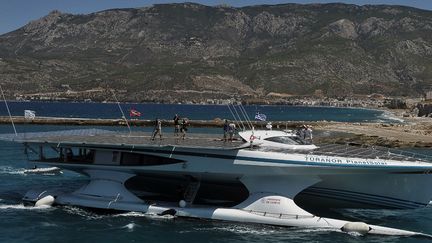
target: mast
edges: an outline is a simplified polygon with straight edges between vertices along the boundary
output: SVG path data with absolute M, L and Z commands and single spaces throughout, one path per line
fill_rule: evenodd
M 5 105 L 6 106 L 9 117 L 14 130 L 15 135 L 17 136 L 17 133 L 15 125 L 12 117 L 11 114 L 8 104 L 5 98 L 3 90 L 0 84 L 0 89 Z

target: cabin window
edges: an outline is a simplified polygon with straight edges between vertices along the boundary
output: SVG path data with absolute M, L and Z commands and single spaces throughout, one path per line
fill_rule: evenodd
M 144 166 L 157 165 L 161 165 L 179 163 L 183 163 L 184 161 L 176 159 L 169 158 L 158 156 L 144 154 L 132 153 L 122 153 L 121 161 L 121 165 L 127 165 L 131 166 L 138 165 Z
M 280 136 L 278 137 L 273 137 L 265 138 L 264 140 L 270 141 L 272 142 L 286 144 L 291 145 L 295 145 L 304 144 L 302 140 L 301 139 L 297 137 Z
M 114 163 L 118 161 L 118 156 L 119 152 L 118 151 L 114 151 L 112 155 L 112 162 Z
M 112 165 L 119 165 L 119 152 L 117 151 L 113 151 L 99 150 L 95 152 L 94 162 L 95 164 Z

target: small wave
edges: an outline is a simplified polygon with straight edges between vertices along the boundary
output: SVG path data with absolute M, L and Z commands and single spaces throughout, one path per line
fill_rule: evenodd
M 176 217 L 172 215 L 165 215 L 149 214 L 144 214 L 144 216 L 148 218 L 155 219 L 168 220 L 173 219 Z
M 54 223 L 46 222 L 41 222 L 41 225 L 44 227 L 58 227 L 58 225 Z
M 133 232 L 135 227 L 139 226 L 139 225 L 132 222 L 133 223 L 130 223 L 122 227 L 122 228 L 127 229 L 128 232 Z
M 278 232 L 279 231 L 273 230 L 272 230 L 266 227 L 262 228 L 255 227 L 251 226 L 233 225 L 226 225 L 228 226 L 220 227 L 216 227 L 212 229 L 216 230 L 225 231 L 238 234 L 246 234 L 261 235 L 265 235 L 274 234 Z
M 380 121 L 380 119 L 383 119 L 385 121 L 394 121 L 403 123 L 404 121 L 404 119 L 397 117 L 392 113 L 388 111 L 384 111 L 383 113 L 378 116 L 378 118 L 381 118 L 377 120 Z
M 135 212 L 131 211 L 132 212 L 128 212 L 117 214 L 112 215 L 112 217 L 146 217 L 148 216 L 144 213 L 139 212 Z
M 363 234 L 356 232 L 345 232 L 349 235 L 354 237 L 358 237 L 365 236 Z
M 117 214 L 109 215 L 109 217 L 142 217 L 154 219 L 171 219 L 175 218 L 175 216 L 169 215 L 165 215 L 161 216 L 161 215 L 145 213 L 141 212 L 137 212 L 131 211 L 132 212 L 128 212 Z
M 299 228 L 295 230 L 295 232 L 302 233 L 307 233 L 324 232 L 340 232 L 340 230 L 333 228 Z

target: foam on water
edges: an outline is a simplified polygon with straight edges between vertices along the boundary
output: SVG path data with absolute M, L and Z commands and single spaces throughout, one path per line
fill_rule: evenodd
M 359 237 L 364 236 L 363 234 L 356 232 L 343 232 L 351 236 L 355 237 Z
M 0 210 L 12 210 L 40 210 L 53 209 L 53 207 L 47 205 L 35 206 L 26 206 L 23 204 L 0 204 Z
M 147 217 L 149 216 L 145 214 L 140 212 L 135 212 L 131 211 L 133 212 L 128 212 L 117 214 L 112 215 L 112 217 Z
M 99 215 L 83 209 L 78 207 L 70 206 L 64 206 L 63 209 L 66 212 L 70 214 L 82 217 L 88 220 L 92 220 L 101 219 L 105 217 L 104 215 Z
M 404 121 L 404 119 L 397 117 L 392 113 L 388 111 L 385 111 L 380 115 L 377 117 L 380 118 L 375 121 L 378 122 L 387 122 L 385 121 L 398 122 L 403 123 Z
M 324 232 L 342 232 L 338 230 L 333 228 L 295 228 L 295 232 L 307 233 Z
M 25 175 L 24 171 L 26 170 L 22 168 L 17 168 L 10 166 L 0 166 L 0 174 L 4 174 L 19 175 Z
M 132 222 L 133 223 L 130 223 L 122 227 L 122 228 L 127 229 L 128 232 L 132 232 L 135 230 L 133 229 L 139 226 L 139 225 Z
M 144 214 L 145 217 L 153 219 L 169 220 L 176 218 L 174 217 L 176 216 L 170 215 L 164 215 L 160 216 L 162 215 L 150 214 Z
M 127 212 L 123 213 L 111 215 L 109 216 L 111 217 L 142 217 L 154 219 L 163 219 L 161 220 L 171 219 L 175 218 L 175 216 L 169 215 L 162 215 L 153 214 L 138 212 Z
M 41 226 L 44 227 L 58 227 L 58 225 L 54 223 L 46 222 L 41 222 Z
M 265 228 L 251 226 L 230 224 L 225 226 L 211 228 L 213 229 L 211 230 L 224 231 L 239 234 L 245 234 L 262 235 L 266 235 L 278 233 L 279 231 L 270 228 L 264 227 Z M 201 228 L 196 228 L 198 229 L 193 229 L 196 230 L 201 230 Z

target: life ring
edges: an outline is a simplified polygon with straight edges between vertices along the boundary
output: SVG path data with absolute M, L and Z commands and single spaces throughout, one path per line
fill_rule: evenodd
M 252 134 L 251 133 L 250 139 L 251 143 L 254 139 L 255 141 L 256 136 L 255 136 Z

